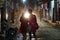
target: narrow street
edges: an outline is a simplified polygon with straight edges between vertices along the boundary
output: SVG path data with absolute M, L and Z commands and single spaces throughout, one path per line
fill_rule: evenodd
M 0 0 L 0 40 L 26 40 L 24 39 L 29 40 L 30 40 L 31 37 L 31 40 L 60 40 L 60 0 Z

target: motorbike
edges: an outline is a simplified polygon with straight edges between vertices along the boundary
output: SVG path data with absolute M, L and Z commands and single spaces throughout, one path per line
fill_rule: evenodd
M 16 34 L 18 29 L 16 28 L 11 28 L 6 32 L 6 36 L 5 40 L 15 40 Z

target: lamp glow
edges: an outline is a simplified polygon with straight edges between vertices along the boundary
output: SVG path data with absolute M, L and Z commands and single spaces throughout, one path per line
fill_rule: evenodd
M 25 18 L 29 18 L 30 16 L 30 15 L 27 11 L 24 15 Z
M 6 19 L 8 19 L 8 13 L 6 13 Z
M 21 0 L 24 2 L 22 3 L 26 2 L 26 0 Z

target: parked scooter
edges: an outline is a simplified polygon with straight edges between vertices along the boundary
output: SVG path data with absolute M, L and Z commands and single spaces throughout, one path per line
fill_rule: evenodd
M 18 29 L 16 28 L 11 28 L 7 31 L 5 40 L 15 40 L 16 34 Z

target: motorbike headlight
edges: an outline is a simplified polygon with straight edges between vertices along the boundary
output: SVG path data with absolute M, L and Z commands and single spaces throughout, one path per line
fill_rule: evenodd
M 30 16 L 30 15 L 27 11 L 24 15 L 25 18 L 29 18 Z
M 15 33 L 10 33 L 13 35 Z

